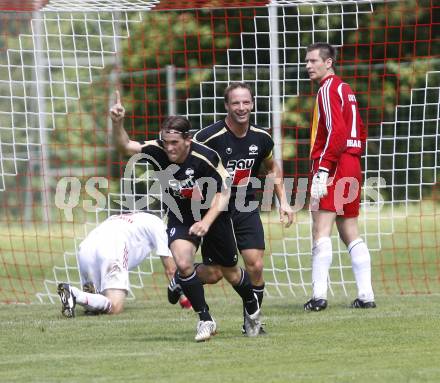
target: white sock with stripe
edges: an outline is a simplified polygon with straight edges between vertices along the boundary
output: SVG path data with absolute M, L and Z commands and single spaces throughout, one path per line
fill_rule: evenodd
M 320 237 L 314 244 L 312 251 L 312 275 L 313 297 L 315 299 L 327 299 L 328 277 L 329 271 L 332 261 L 332 245 L 330 237 Z
M 109 312 L 111 308 L 111 303 L 109 299 L 103 295 L 99 294 L 93 294 L 84 292 L 77 288 L 71 285 L 71 290 L 76 300 L 76 303 L 80 305 L 85 307 L 88 311 L 103 312 Z
M 350 243 L 348 246 L 348 251 L 351 257 L 352 267 L 358 290 L 358 298 L 365 302 L 370 302 L 374 301 L 374 295 L 371 280 L 371 259 L 369 251 L 366 245 L 362 239 L 358 238 Z

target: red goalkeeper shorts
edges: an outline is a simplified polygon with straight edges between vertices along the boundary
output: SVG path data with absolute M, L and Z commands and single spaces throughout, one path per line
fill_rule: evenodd
M 340 158 L 335 168 L 330 171 L 327 188 L 328 192 L 327 196 L 320 199 L 319 204 L 319 210 L 324 210 L 336 212 L 340 216 L 347 218 L 355 217 L 359 216 L 361 187 L 362 183 L 362 172 L 361 168 L 360 157 L 346 153 L 342 153 Z M 314 161 L 313 164 L 312 177 L 319 167 L 318 161 Z M 313 211 L 316 207 L 311 207 Z

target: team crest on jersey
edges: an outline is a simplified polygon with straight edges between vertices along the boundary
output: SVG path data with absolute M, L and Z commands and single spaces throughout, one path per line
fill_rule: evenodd
M 226 169 L 229 173 L 232 180 L 232 186 L 247 186 L 249 182 L 253 165 L 254 165 L 255 159 L 249 159 L 229 160 L 227 164 Z
M 191 168 L 187 168 L 185 171 L 185 175 L 189 176 L 190 177 L 194 175 L 194 170 Z
M 233 153 L 232 152 L 232 148 L 228 147 L 226 149 L 226 153 L 229 154 Z
M 250 147 L 249 145 L 249 155 L 258 155 L 258 146 L 254 144 L 253 143 Z

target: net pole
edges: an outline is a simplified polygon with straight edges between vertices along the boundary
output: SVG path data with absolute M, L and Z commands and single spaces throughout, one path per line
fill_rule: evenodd
M 121 34 L 119 22 L 115 22 L 113 26 L 115 33 L 114 44 L 114 52 L 112 67 L 110 75 L 110 87 L 107 110 L 110 110 L 115 101 L 115 90 L 119 90 L 123 98 L 120 80 L 120 72 L 122 67 L 121 50 L 119 37 Z M 113 149 L 113 132 L 112 121 L 109 113 L 108 112 L 107 121 L 107 140 L 106 138 L 107 154 L 106 158 L 107 164 L 107 176 L 111 178 L 112 170 L 112 162 L 116 152 Z M 115 11 L 113 14 L 113 20 L 121 20 L 121 12 Z
M 166 68 L 166 80 L 167 92 L 168 114 L 171 116 L 176 114 L 176 86 L 175 71 L 176 69 L 174 65 L 167 65 Z
M 282 145 L 281 120 L 280 84 L 279 61 L 278 21 L 277 15 L 278 13 L 278 7 L 272 4 L 269 7 L 269 25 L 270 47 L 270 73 L 272 112 L 272 133 L 274 144 L 274 148 L 273 157 L 280 167 L 283 170 Z M 276 207 L 280 206 L 276 198 Z
M 38 123 L 40 139 L 40 162 L 39 166 L 41 174 L 41 205 L 42 221 L 48 223 L 51 221 L 50 205 L 51 199 L 50 189 L 51 185 L 48 146 L 48 139 L 46 119 L 46 110 L 45 105 L 46 101 L 45 88 L 45 68 L 48 67 L 48 64 L 43 56 L 43 47 L 41 40 L 43 35 L 42 20 L 42 16 L 41 12 L 33 12 L 33 18 L 35 21 L 35 30 L 33 31 L 35 48 L 35 66 L 37 76 L 36 83 L 38 99 Z

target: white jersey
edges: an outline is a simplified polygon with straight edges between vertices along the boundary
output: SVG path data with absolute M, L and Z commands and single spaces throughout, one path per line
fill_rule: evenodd
M 151 214 L 140 212 L 139 213 L 125 214 L 111 216 L 90 232 L 80 245 L 78 257 L 82 282 L 92 281 L 100 291 L 110 288 L 128 289 L 128 270 L 135 268 L 143 262 L 154 249 L 157 256 L 171 256 L 168 246 L 168 241 L 165 225 L 161 219 Z
M 168 239 L 166 233 L 166 226 L 160 218 L 151 214 L 140 212 L 135 213 L 110 216 L 90 233 L 89 236 L 99 235 L 109 239 L 117 230 L 119 238 L 123 237 L 127 246 L 128 254 L 128 269 L 132 269 L 136 267 L 145 260 L 155 248 L 157 256 L 171 256 L 168 246 Z

